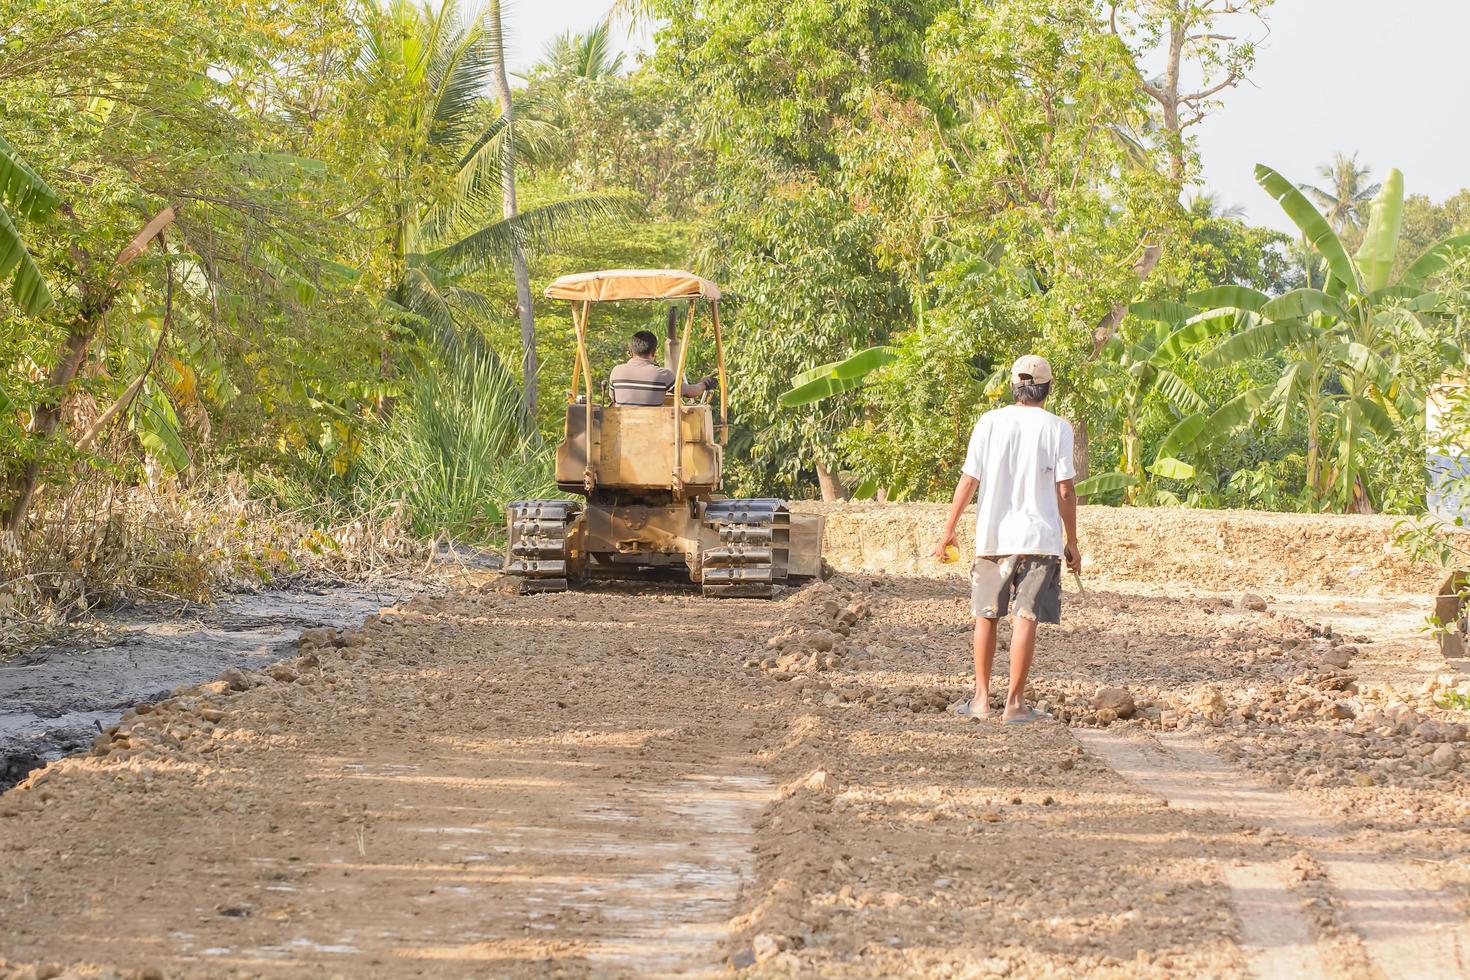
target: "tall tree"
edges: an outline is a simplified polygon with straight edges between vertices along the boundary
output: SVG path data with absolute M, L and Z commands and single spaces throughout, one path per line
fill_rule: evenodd
M 518 213 L 516 190 L 515 153 L 515 112 L 505 60 L 502 6 L 501 0 L 490 0 L 487 12 L 490 29 L 492 76 L 508 138 L 502 141 L 500 170 L 503 214 L 506 220 L 514 219 Z M 512 239 L 511 252 L 521 333 L 523 389 L 527 412 L 534 416 L 536 410 L 538 365 L 534 316 L 527 259 L 521 241 Z
M 611 25 L 609 20 L 604 19 L 585 32 L 566 31 L 548 43 L 538 70 L 541 74 L 558 79 L 575 79 L 589 80 L 606 78 L 617 74 L 623 67 L 625 56 L 622 52 L 613 53 L 611 43 Z
M 1231 25 L 1251 18 L 1262 22 L 1273 0 L 1110 0 L 1109 9 L 1111 29 L 1133 49 L 1137 64 L 1143 64 L 1154 51 L 1163 55 L 1163 72 L 1156 77 L 1136 76 L 1141 89 L 1158 107 L 1161 139 L 1168 155 L 1168 174 L 1181 194 L 1189 175 L 1187 131 L 1204 120 L 1214 104 L 1213 98 L 1243 81 L 1255 62 L 1255 43 L 1240 36 Z
M 1356 152 L 1350 156 L 1338 151 L 1331 163 L 1320 165 L 1316 170 L 1323 179 L 1323 185 L 1302 184 L 1298 185 L 1308 196 L 1339 235 L 1360 226 L 1367 215 L 1370 205 L 1382 184 L 1369 181 L 1372 167 L 1358 164 Z

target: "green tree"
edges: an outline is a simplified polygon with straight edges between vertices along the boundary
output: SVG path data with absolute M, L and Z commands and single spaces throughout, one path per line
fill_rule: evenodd
M 464 20 L 455 0 L 431 8 L 408 0 L 392 0 L 383 9 L 369 12 L 363 28 L 363 54 L 357 66 L 360 80 L 375 110 L 376 136 L 371 152 L 387 177 L 380 201 L 390 246 L 384 298 L 389 310 L 409 325 L 426 324 L 443 345 L 452 348 L 478 341 L 478 329 L 465 327 L 491 314 L 486 295 L 470 283 L 471 277 L 510 260 L 515 279 L 523 345 L 523 375 L 528 409 L 535 405 L 536 350 L 525 253 L 532 247 L 545 247 L 561 229 L 612 213 L 616 203 L 604 198 L 576 198 L 521 212 L 516 205 L 514 187 L 515 154 L 551 137 L 545 123 L 516 119 L 507 95 L 497 113 L 483 95 L 504 64 L 495 10 Z M 385 375 L 393 372 L 385 346 Z

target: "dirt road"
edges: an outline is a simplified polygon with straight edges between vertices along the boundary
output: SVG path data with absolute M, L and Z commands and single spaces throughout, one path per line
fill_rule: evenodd
M 154 976 L 592 976 L 749 973 L 849 976 L 1470 976 L 1465 917 L 1470 890 L 1470 820 L 1464 716 L 1433 707 L 1424 685 L 1425 642 L 1401 634 L 1358 641 L 1275 609 L 1238 608 L 1221 597 L 1172 598 L 1102 589 L 1069 596 L 1065 626 L 1044 632 L 1034 692 L 1060 720 L 1028 728 L 957 720 L 942 710 L 968 686 L 968 607 L 960 578 L 840 577 L 778 601 L 706 601 L 677 590 L 518 597 L 497 588 L 410 603 L 347 633 L 307 633 L 296 660 L 177 694 L 124 722 L 89 755 L 54 763 L 0 800 L 0 975 Z

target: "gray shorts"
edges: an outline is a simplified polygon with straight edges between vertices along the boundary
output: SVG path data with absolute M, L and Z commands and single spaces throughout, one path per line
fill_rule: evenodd
M 977 557 L 971 570 L 972 615 L 978 618 L 998 619 L 1009 614 L 1047 624 L 1060 624 L 1061 604 L 1061 559 L 1055 556 L 1037 555 L 1012 555 L 1008 556 Z

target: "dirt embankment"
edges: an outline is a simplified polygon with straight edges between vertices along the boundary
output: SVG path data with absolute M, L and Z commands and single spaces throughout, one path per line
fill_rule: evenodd
M 1438 568 L 1414 561 L 1395 546 L 1398 518 L 1383 516 L 1310 515 L 1239 511 L 1084 506 L 1078 510 L 1086 579 L 1097 582 L 1162 584 L 1220 591 L 1284 589 L 1366 595 L 1383 593 L 1426 594 L 1440 585 Z M 846 571 L 933 575 L 953 571 L 929 558 L 949 505 L 936 503 L 870 504 L 798 502 L 793 509 L 827 515 L 825 554 L 832 566 Z M 973 547 L 974 512 L 968 512 L 960 527 L 960 545 L 963 552 Z

